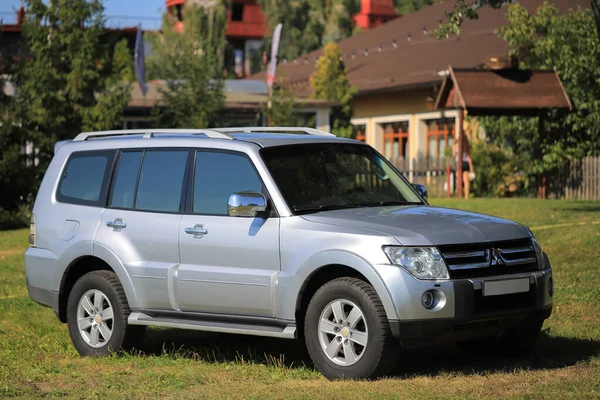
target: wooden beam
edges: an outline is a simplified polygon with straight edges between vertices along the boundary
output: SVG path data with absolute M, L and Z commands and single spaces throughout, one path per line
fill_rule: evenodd
M 464 112 L 463 108 L 458 108 L 458 145 L 457 152 L 458 150 L 457 163 L 457 193 L 459 197 L 463 197 L 463 176 L 462 159 L 464 147 Z

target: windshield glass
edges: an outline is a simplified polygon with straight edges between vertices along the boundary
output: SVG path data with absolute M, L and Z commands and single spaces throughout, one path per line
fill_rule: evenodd
M 298 214 L 337 209 L 415 204 L 423 204 L 414 191 L 384 159 L 368 145 L 344 143 L 310 143 L 305 144 L 266 148 L 261 151 L 262 157 L 291 209 Z

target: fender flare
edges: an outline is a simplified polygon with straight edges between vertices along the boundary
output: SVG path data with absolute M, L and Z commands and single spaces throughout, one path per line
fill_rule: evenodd
M 124 290 L 130 309 L 138 309 L 138 301 L 134 286 L 130 276 L 129 276 L 124 265 L 117 255 L 105 246 L 94 241 L 93 246 L 93 255 L 107 263 L 113 270 L 117 276 Z
M 339 250 L 329 250 L 317 254 L 305 261 L 298 269 L 296 273 L 292 278 L 288 287 L 282 287 L 281 292 L 284 298 L 283 308 L 284 316 L 294 317 L 300 298 L 300 294 L 313 274 L 322 268 L 331 265 L 342 265 L 353 269 L 363 275 L 373 287 L 376 291 L 382 303 L 387 316 L 389 320 L 398 320 L 398 315 L 388 290 L 382 279 L 375 269 L 364 259 L 358 255 L 350 252 Z M 286 293 L 293 293 L 293 296 L 286 295 Z

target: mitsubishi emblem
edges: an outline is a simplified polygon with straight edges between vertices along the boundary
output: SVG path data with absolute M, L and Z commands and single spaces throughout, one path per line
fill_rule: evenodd
M 501 256 L 497 250 L 497 249 L 492 248 L 491 251 L 491 266 L 497 266 L 501 265 L 501 266 L 505 265 L 505 264 Z

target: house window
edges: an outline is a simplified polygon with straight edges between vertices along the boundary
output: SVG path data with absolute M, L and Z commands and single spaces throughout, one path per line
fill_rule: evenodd
M 434 119 L 425 121 L 427 126 L 426 130 L 427 136 L 427 157 L 431 159 L 436 158 L 443 158 L 448 155 L 448 153 L 452 147 L 454 139 L 453 133 L 455 126 L 455 119 L 445 118 L 443 119 Z
M 244 9 L 244 3 L 234 3 L 232 6 L 232 13 L 231 11 L 232 17 L 232 21 L 243 21 Z
M 395 165 L 397 165 L 406 159 L 408 151 L 409 121 L 403 121 L 399 122 L 387 123 L 382 124 L 384 144 L 384 156 Z
M 354 124 L 353 127 L 354 139 L 362 141 L 366 141 L 366 124 Z

